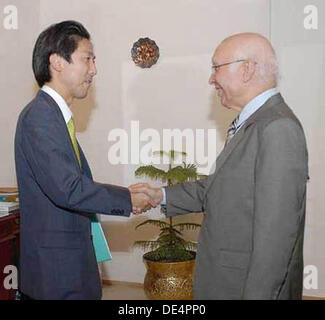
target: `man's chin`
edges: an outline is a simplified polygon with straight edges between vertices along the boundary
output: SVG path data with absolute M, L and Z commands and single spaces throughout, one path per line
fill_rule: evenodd
M 221 99 L 220 101 L 222 106 L 227 109 L 239 111 L 241 110 L 241 108 L 237 106 L 229 104 Z
M 232 110 L 239 111 L 240 113 L 241 109 L 239 106 L 233 105 L 229 105 L 225 107 Z
M 220 101 L 221 104 L 224 108 L 231 109 L 231 108 L 222 98 L 221 96 Z
M 88 89 L 86 92 L 80 93 L 74 98 L 78 99 L 82 99 L 86 98 L 88 94 Z
M 222 106 L 228 109 L 230 109 L 230 108 L 225 100 L 224 95 L 222 94 L 218 94 L 220 102 Z

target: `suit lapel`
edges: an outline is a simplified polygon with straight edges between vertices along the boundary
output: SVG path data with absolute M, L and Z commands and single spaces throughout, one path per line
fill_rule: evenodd
M 218 174 L 217 173 L 223 165 L 232 152 L 240 142 L 242 139 L 243 138 L 246 126 L 247 125 L 243 125 L 235 135 L 224 148 L 216 160 L 215 165 L 215 169 L 214 174 Z
M 222 167 L 228 158 L 236 147 L 241 141 L 245 135 L 245 132 L 248 127 L 255 123 L 257 119 L 262 118 L 267 111 L 272 107 L 280 103 L 284 102 L 284 101 L 280 93 L 278 93 L 265 102 L 263 106 L 262 106 L 246 120 L 245 124 L 244 124 L 230 141 L 221 152 L 217 158 L 215 162 L 215 169 L 213 175 L 213 177 L 209 183 L 206 188 L 206 194 L 215 180 L 218 172 Z
M 55 101 L 50 95 L 45 92 L 41 90 L 40 89 L 39 94 L 39 95 L 43 96 L 50 104 L 53 108 L 54 107 L 57 113 L 58 118 L 58 122 L 60 126 L 60 132 L 63 136 L 63 140 L 67 142 L 67 147 L 72 154 L 75 159 L 75 164 L 77 165 L 78 169 L 82 171 L 83 170 L 79 166 L 78 160 L 75 152 L 73 146 L 68 129 L 68 128 L 62 113 L 59 107 Z M 78 148 L 80 153 L 80 147 L 77 141 Z M 83 165 L 83 160 L 82 163 Z
M 222 167 L 228 158 L 236 147 L 240 142 L 244 136 L 245 130 L 248 124 L 244 124 L 230 141 L 224 148 L 221 152 L 217 158 L 215 162 L 215 169 L 213 174 L 213 178 L 211 179 L 210 183 L 206 188 L 206 194 L 215 180 L 218 172 Z

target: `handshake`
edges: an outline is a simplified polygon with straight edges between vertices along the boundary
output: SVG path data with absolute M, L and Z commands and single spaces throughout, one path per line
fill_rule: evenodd
M 152 188 L 149 184 L 145 183 L 134 184 L 129 186 L 128 188 L 131 194 L 132 208 L 133 213 L 136 214 L 142 213 L 152 208 L 156 207 L 160 204 L 163 199 L 163 193 L 162 188 Z

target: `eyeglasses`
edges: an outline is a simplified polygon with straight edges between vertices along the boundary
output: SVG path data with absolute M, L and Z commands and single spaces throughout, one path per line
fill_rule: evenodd
M 239 59 L 241 60 L 237 60 L 230 62 L 226 63 L 217 65 L 212 65 L 212 70 L 215 72 L 219 70 L 219 68 L 221 68 L 223 66 L 229 65 L 235 63 L 249 61 L 245 59 Z

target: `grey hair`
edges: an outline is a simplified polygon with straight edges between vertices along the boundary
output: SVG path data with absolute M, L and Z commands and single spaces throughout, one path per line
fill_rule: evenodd
M 257 63 L 257 70 L 260 78 L 264 83 L 268 83 L 271 80 L 276 82 L 277 83 L 279 79 L 279 68 L 277 58 L 275 52 L 273 52 L 273 54 L 263 61 L 256 61 Z
M 270 82 L 270 81 L 274 81 L 277 84 L 279 80 L 280 76 L 279 75 L 279 71 L 278 62 L 275 56 L 263 61 L 255 58 L 249 57 L 243 55 L 239 55 L 237 56 L 236 56 L 235 60 L 249 60 L 256 63 L 256 70 L 258 75 L 258 79 L 259 79 L 261 83 L 266 84 Z M 231 67 L 231 71 L 233 72 L 239 66 L 233 65 Z
M 256 68 L 259 81 L 264 84 L 268 83 L 273 82 L 277 83 L 279 78 L 279 68 L 277 59 L 275 51 L 268 39 L 261 35 L 254 33 L 244 33 L 242 34 L 234 35 L 224 40 L 223 43 L 229 40 L 238 39 L 242 36 L 247 36 L 245 42 L 236 48 L 234 54 L 235 59 L 241 60 L 240 59 L 252 61 L 256 63 Z

